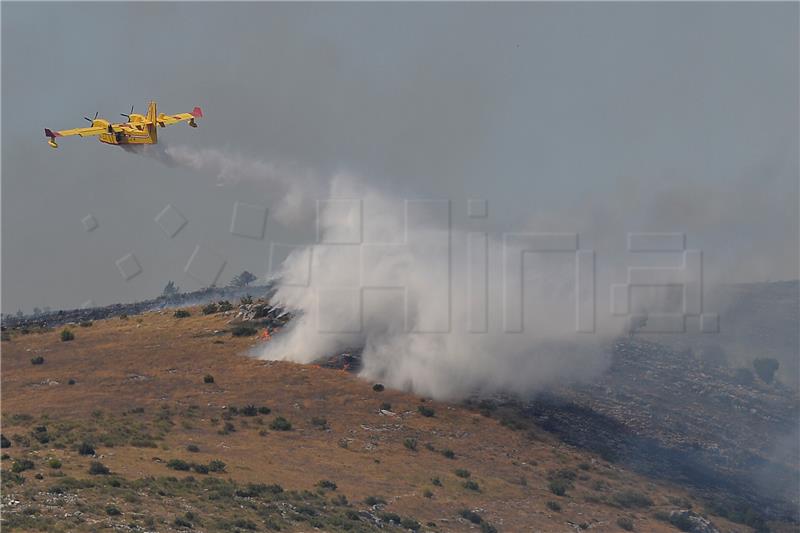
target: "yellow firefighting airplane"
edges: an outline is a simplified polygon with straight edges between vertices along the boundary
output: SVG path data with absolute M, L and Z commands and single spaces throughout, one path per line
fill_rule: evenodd
M 158 144 L 157 128 L 185 121 L 192 127 L 197 127 L 196 119 L 203 117 L 201 107 L 195 107 L 191 113 L 183 113 L 175 115 L 157 114 L 157 103 L 153 101 L 148 104 L 147 115 L 134 114 L 132 106 L 130 114 L 120 114 L 128 118 L 128 122 L 122 123 L 112 123 L 95 115 L 94 119 L 83 117 L 91 123 L 90 127 L 56 131 L 45 128 L 45 135 L 48 139 L 48 144 L 53 148 L 57 148 L 56 137 L 62 137 L 76 135 L 83 137 L 92 136 L 99 136 L 99 141 L 110 145 L 143 144 Z

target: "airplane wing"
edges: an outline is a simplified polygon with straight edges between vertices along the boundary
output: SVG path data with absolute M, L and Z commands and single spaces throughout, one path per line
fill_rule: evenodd
M 184 113 L 173 115 L 159 114 L 156 121 L 159 126 L 163 127 L 185 121 L 188 121 L 192 125 L 196 125 L 194 119 L 204 117 L 200 107 L 195 107 L 191 113 Z
M 50 138 L 77 135 L 84 137 L 97 135 L 108 132 L 107 127 L 88 127 L 84 128 L 77 128 L 65 130 L 55 131 L 45 128 L 45 135 Z

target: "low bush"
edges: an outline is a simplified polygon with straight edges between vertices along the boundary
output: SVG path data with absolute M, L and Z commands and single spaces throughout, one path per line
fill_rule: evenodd
M 278 431 L 288 431 L 292 429 L 292 425 L 285 417 L 279 416 L 274 419 L 270 424 L 270 429 Z
M 423 405 L 419 405 L 421 406 L 418 406 L 418 411 L 422 416 L 427 417 L 432 417 L 436 414 L 435 413 L 434 409 L 431 408 Z
M 449 449 L 445 449 L 441 452 L 444 457 L 445 457 L 449 459 L 453 459 L 455 458 L 455 454 L 453 450 Z
M 76 384 L 76 380 L 72 378 L 70 378 L 67 383 L 69 385 L 74 385 Z
M 79 324 L 80 327 L 84 327 L 84 328 L 93 326 L 93 322 L 91 321 L 81 321 Z
M 462 478 L 469 478 L 471 475 L 470 471 L 462 468 L 460 468 L 455 470 L 455 475 Z
M 644 508 L 652 506 L 653 504 L 652 500 L 646 495 L 636 491 L 630 490 L 615 493 L 612 498 L 613 503 L 624 508 Z
M 239 411 L 241 415 L 246 416 L 255 416 L 258 414 L 258 410 L 256 406 L 252 404 L 250 404 L 245 406 Z
M 110 505 L 105 508 L 107 515 L 112 516 L 118 516 L 122 514 L 121 510 L 113 505 Z
M 32 365 L 42 365 L 45 361 L 43 357 L 41 356 L 37 356 L 30 359 Z
M 391 411 L 392 407 L 391 403 L 387 402 L 383 402 L 380 407 L 381 410 L 386 411 Z
M 4 435 L 0 434 L 0 448 L 7 448 L 11 447 L 11 441 L 7 438 Z
M 617 525 L 622 529 L 626 531 L 634 531 L 634 524 L 633 520 L 627 517 L 619 517 L 617 520 Z
M 266 415 L 271 413 L 271 409 L 268 407 L 264 406 L 260 406 L 259 408 L 258 406 L 258 413 Z
M 568 481 L 563 479 L 558 478 L 550 481 L 548 485 L 549 490 L 554 494 L 558 496 L 562 496 L 566 495 L 568 489 L 572 488 L 572 484 Z
M 200 450 L 198 446 L 194 444 L 190 444 L 186 446 L 187 451 L 195 453 L 199 452 Z
M 464 488 L 474 491 L 478 492 L 480 489 L 478 483 L 472 480 L 468 480 L 463 483 Z
M 191 469 L 191 465 L 185 461 L 178 459 L 172 459 L 167 462 L 166 466 L 169 468 L 180 471 L 188 471 Z
M 64 328 L 60 333 L 60 338 L 62 342 L 72 341 L 75 338 L 74 333 L 70 330 L 66 328 Z
M 418 442 L 416 438 L 413 438 L 409 437 L 404 439 L 403 443 L 406 448 L 412 451 L 416 451 Z
M 197 473 L 202 474 L 208 474 L 210 471 L 209 467 L 206 465 L 195 463 L 191 465 L 193 470 Z
M 258 331 L 253 327 L 245 325 L 239 325 L 234 327 L 231 331 L 232 336 L 236 337 L 249 336 L 255 335 Z
M 203 381 L 204 383 L 209 384 L 214 383 L 214 378 L 212 375 L 208 374 L 206 374 L 203 379 Z
M 108 475 L 110 472 L 109 468 L 104 465 L 98 461 L 92 461 L 89 468 L 88 472 L 92 475 Z
M 51 458 L 48 462 L 48 466 L 53 469 L 59 469 L 62 467 L 62 463 L 59 459 L 55 458 Z
M 324 430 L 328 429 L 329 428 L 328 423 L 326 418 L 322 417 L 313 417 L 311 420 L 311 424 L 319 429 Z
M 32 470 L 35 466 L 32 460 L 26 459 L 17 459 L 12 463 L 11 471 L 15 473 L 19 473 L 28 470 Z
M 224 472 L 226 467 L 226 465 L 223 461 L 219 460 L 213 460 L 209 462 L 208 467 L 211 472 Z
M 385 390 L 385 389 L 384 385 L 380 383 L 377 383 L 373 385 L 372 389 L 376 392 L 381 392 Z
M 184 309 L 179 309 L 175 311 L 173 316 L 176 318 L 187 318 L 191 316 L 191 314 L 188 310 Z
M 95 455 L 95 450 L 90 443 L 84 441 L 79 445 L 77 450 L 80 455 Z
M 364 503 L 370 506 L 378 505 L 382 504 L 386 504 L 386 500 L 384 498 L 377 496 L 367 496 L 369 497 L 365 498 Z
M 434 486 L 442 486 L 442 483 L 439 477 L 438 476 L 432 478 L 431 481 Z
M 227 300 L 223 300 L 218 303 L 218 308 L 219 312 L 225 312 L 229 311 L 233 309 L 233 305 L 228 301 Z
M 459 511 L 459 515 L 463 518 L 474 524 L 481 524 L 483 520 L 481 516 L 477 513 L 471 510 L 467 509 L 462 509 L 464 510 Z
M 335 482 L 328 480 L 320 480 L 317 484 L 317 486 L 323 489 L 331 490 L 335 491 L 337 488 L 337 486 Z
M 216 304 L 212 302 L 202 307 L 202 313 L 205 315 L 213 314 L 217 312 L 218 308 Z
M 549 509 L 553 511 L 557 512 L 561 511 L 561 506 L 558 502 L 552 501 L 547 501 L 546 504 Z

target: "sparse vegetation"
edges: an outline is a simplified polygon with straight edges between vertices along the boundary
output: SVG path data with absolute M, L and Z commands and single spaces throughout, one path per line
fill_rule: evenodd
M 75 339 L 75 335 L 74 334 L 70 329 L 66 328 L 64 328 L 60 333 L 60 338 L 62 342 L 64 342 L 71 341 Z
M 455 453 L 452 449 L 447 448 L 441 451 L 443 456 L 449 459 L 454 459 L 455 457 Z
M 382 497 L 378 496 L 367 496 L 369 497 L 365 498 L 364 503 L 370 506 L 380 505 L 384 505 L 386 504 L 386 500 Z
M 22 459 L 18 459 L 13 462 L 11 468 L 11 472 L 18 473 L 35 468 L 33 461 L 24 458 Z
M 216 313 L 218 311 L 218 307 L 216 303 L 212 302 L 210 302 L 201 308 L 201 310 L 204 315 L 208 315 Z
M 62 463 L 59 459 L 55 458 L 51 458 L 48 462 L 48 466 L 52 469 L 59 469 L 62 467 Z
M 416 438 L 408 437 L 403 440 L 403 443 L 404 447 L 412 451 L 416 451 L 418 442 Z
M 187 318 L 191 316 L 191 314 L 188 310 L 184 309 L 179 309 L 175 311 L 173 316 L 176 318 Z
M 471 472 L 468 470 L 461 468 L 455 470 L 455 475 L 462 478 L 468 478 L 471 476 Z

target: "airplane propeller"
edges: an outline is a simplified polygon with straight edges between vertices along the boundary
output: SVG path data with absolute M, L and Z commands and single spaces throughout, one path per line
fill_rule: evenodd
M 134 108 L 133 104 L 131 107 L 130 113 L 128 114 L 119 114 L 124 117 L 126 117 L 130 122 L 130 115 L 133 114 Z
M 87 117 L 85 117 L 83 118 L 91 123 L 93 123 L 94 120 L 96 120 L 99 114 L 99 112 L 96 112 L 96 113 L 93 120 Z

